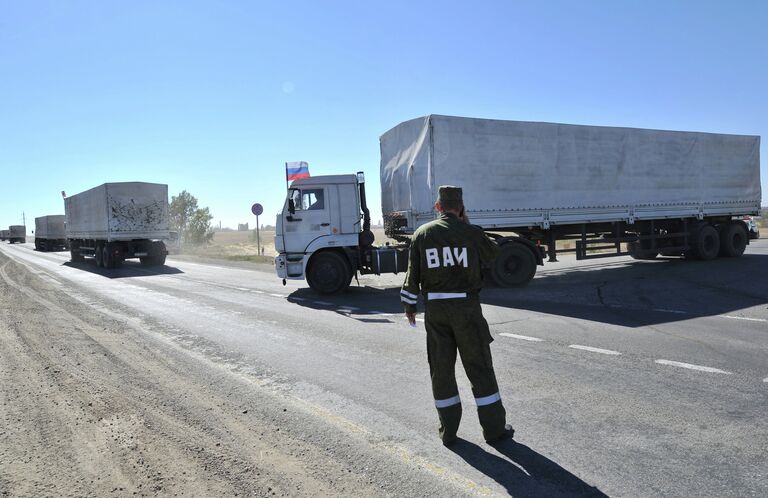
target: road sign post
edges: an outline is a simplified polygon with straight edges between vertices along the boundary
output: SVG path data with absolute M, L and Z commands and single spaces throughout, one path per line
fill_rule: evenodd
M 257 246 L 257 251 L 260 256 L 262 252 L 260 241 L 260 230 L 259 217 L 263 212 L 263 208 L 260 203 L 253 204 L 251 209 L 252 213 L 256 216 L 256 224 Z

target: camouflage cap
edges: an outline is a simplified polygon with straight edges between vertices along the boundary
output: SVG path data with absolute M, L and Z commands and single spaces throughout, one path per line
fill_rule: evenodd
M 439 187 L 438 192 L 438 201 L 443 202 L 447 201 L 450 202 L 457 202 L 461 203 L 463 200 L 463 192 L 461 187 L 459 187 L 448 185 L 444 185 Z

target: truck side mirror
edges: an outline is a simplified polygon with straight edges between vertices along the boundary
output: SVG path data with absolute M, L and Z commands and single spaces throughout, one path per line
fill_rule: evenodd
M 288 210 L 290 214 L 295 214 L 295 207 L 294 202 L 292 198 L 289 198 L 288 201 Z

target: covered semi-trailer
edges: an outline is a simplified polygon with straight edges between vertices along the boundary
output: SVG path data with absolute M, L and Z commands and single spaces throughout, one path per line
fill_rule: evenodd
M 48 215 L 35 218 L 35 224 L 34 241 L 36 250 L 45 252 L 48 251 L 55 251 L 66 250 L 68 247 L 65 230 L 65 215 Z
M 107 183 L 75 195 L 65 198 L 66 233 L 73 263 L 81 261 L 86 257 L 93 257 L 97 265 L 106 268 L 118 267 L 125 259 L 137 258 L 145 265 L 164 265 L 167 253 L 163 240 L 169 238 L 168 192 L 167 185 L 141 182 L 125 182 L 121 183 Z
M 708 261 L 719 256 L 740 257 L 750 240 L 742 217 L 759 214 L 761 198 L 759 153 L 760 137 L 705 133 L 492 120 L 432 115 L 403 122 L 380 137 L 381 161 L 380 167 L 381 197 L 386 234 L 401 244 L 379 247 L 373 245 L 362 174 L 305 178 L 292 183 L 282 212 L 278 214 L 276 236 L 276 271 L 282 279 L 305 279 L 318 292 L 332 293 L 346 289 L 355 273 L 368 274 L 392 273 L 406 270 L 409 236 L 421 225 L 436 218 L 434 204 L 440 184 L 462 186 L 467 213 L 472 223 L 485 229 L 501 246 L 500 255 L 486 272 L 500 286 L 526 285 L 546 258 L 557 260 L 557 240 L 576 240 L 574 251 L 578 260 L 628 254 L 637 259 L 653 259 L 660 254 Z M 320 210 L 312 199 L 324 199 Z
M 17 243 L 22 243 L 22 244 L 26 242 L 26 225 L 10 225 L 8 232 L 8 239 L 10 244 Z

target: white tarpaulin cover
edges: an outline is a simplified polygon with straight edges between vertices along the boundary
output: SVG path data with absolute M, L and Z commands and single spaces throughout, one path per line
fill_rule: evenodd
M 616 220 L 626 220 L 702 215 L 758 213 L 760 205 L 759 137 L 704 133 L 493 120 L 432 115 L 403 122 L 381 136 L 381 181 L 383 214 L 399 212 L 408 217 L 411 228 L 434 217 L 433 206 L 439 185 L 450 184 L 463 187 L 465 203 L 474 223 L 489 227 L 541 225 Z

